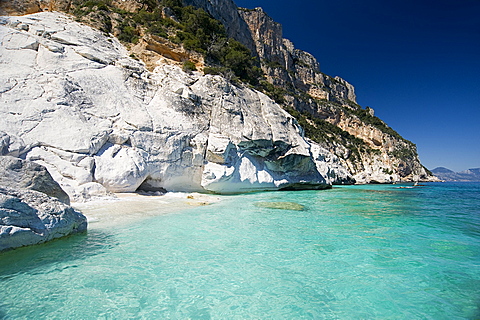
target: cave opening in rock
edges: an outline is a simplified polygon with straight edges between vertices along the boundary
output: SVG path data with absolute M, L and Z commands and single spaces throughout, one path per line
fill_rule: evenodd
M 136 190 L 137 193 L 159 193 L 163 194 L 167 192 L 167 190 L 161 186 L 162 181 L 159 179 L 154 179 L 149 176 L 140 185 Z

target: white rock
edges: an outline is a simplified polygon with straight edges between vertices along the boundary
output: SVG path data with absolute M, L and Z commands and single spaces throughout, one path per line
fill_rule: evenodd
M 6 35 L 3 39 L 2 43 L 7 50 L 28 49 L 36 51 L 39 45 L 38 41 L 33 37 L 24 32 L 13 32 Z
M 5 187 L 0 187 L 0 251 L 41 243 L 74 233 L 86 231 L 87 223 L 86 217 L 71 207 L 54 198 L 37 191 L 23 189 L 19 190 Z
M 93 158 L 83 155 L 84 159 L 80 160 L 74 156 L 79 154 L 63 152 L 60 150 L 56 150 L 52 148 L 44 147 L 35 147 L 27 154 L 27 160 L 36 161 L 43 164 L 47 164 L 50 169 L 50 172 L 54 171 L 60 175 L 60 176 L 67 177 L 74 180 L 79 184 L 89 183 L 93 181 L 92 171 L 93 167 Z M 71 154 L 70 159 L 61 157 L 58 153 L 60 153 L 65 157 Z
M 108 191 L 115 192 L 134 192 L 142 183 L 148 174 L 146 161 L 147 154 L 139 150 L 134 148 L 116 145 L 111 145 L 107 144 L 95 157 L 96 168 L 95 173 L 95 180 L 104 186 Z
M 348 170 L 343 167 L 338 157 L 321 147 L 317 144 L 310 140 L 312 156 L 315 162 L 318 172 L 326 179 L 327 183 L 332 184 L 351 184 L 356 182 L 352 177 Z

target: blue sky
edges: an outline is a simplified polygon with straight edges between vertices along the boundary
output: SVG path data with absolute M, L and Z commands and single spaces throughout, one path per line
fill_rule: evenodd
M 363 0 L 299 0 L 295 1 L 277 0 L 234 0 L 238 6 L 250 8 L 261 7 L 276 21 L 282 23 L 284 37 L 290 39 L 297 48 L 312 53 L 320 63 L 321 71 L 332 76 L 338 75 L 354 85 L 356 89 L 357 101 L 363 107 L 369 106 L 375 109 L 376 115 L 407 139 L 416 143 L 421 162 L 430 170 L 441 165 L 456 171 L 480 167 L 480 0 Z

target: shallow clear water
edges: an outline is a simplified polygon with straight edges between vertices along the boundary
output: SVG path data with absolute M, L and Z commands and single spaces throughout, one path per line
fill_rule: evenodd
M 394 185 L 374 185 L 339 187 L 325 191 L 271 192 L 223 197 L 221 202 L 173 213 L 150 217 L 139 221 L 108 228 L 92 225 L 88 234 L 75 236 L 41 245 L 0 254 L 0 319 L 476 319 L 480 318 L 480 184 L 469 183 L 453 184 L 440 183 L 414 188 L 398 188 Z M 275 202 L 294 202 L 303 206 L 287 204 L 289 210 L 275 208 L 283 205 Z

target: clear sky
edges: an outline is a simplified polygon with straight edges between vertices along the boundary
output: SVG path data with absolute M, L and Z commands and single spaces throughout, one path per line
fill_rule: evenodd
M 403 136 L 417 145 L 420 159 L 429 170 L 441 166 L 457 171 L 480 167 L 480 0 L 296 0 L 234 0 L 238 6 L 249 8 L 262 7 L 267 14 L 283 25 L 284 38 L 291 40 L 297 48 L 311 53 L 318 59 L 322 72 L 332 76 L 340 76 L 355 86 L 358 103 L 364 107 L 369 106 L 375 109 L 375 114 Z

